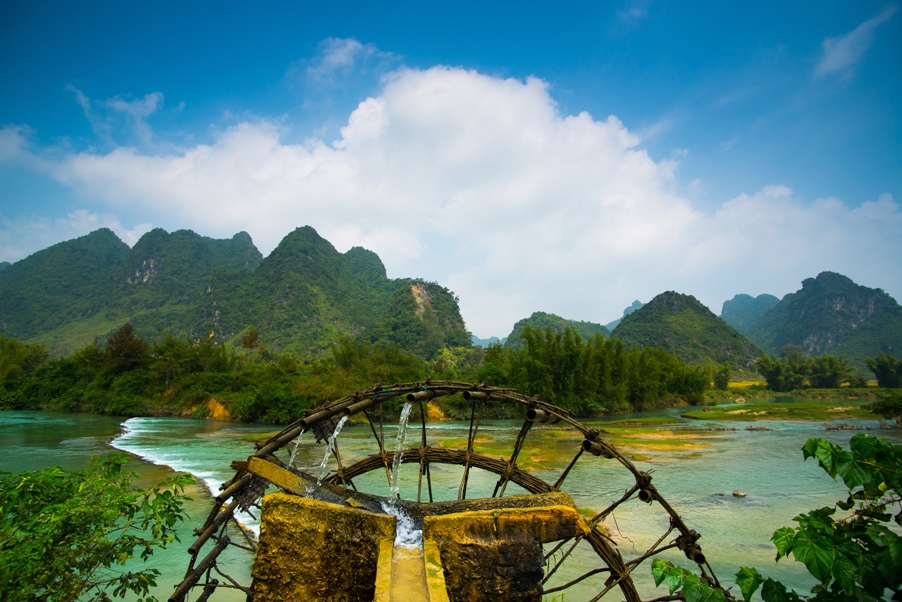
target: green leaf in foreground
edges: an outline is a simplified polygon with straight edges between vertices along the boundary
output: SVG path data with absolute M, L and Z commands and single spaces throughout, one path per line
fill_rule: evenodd
M 748 602 L 761 585 L 764 580 L 760 573 L 755 568 L 741 567 L 739 571 L 736 575 L 736 583 L 739 587 L 745 601 Z
M 848 451 L 824 439 L 809 439 L 803 447 L 803 458 L 815 457 L 827 474 L 834 478 L 838 473 L 847 487 L 849 496 L 832 507 L 818 508 L 794 517 L 797 527 L 781 527 L 774 532 L 771 539 L 777 549 L 776 560 L 792 555 L 796 561 L 804 563 L 810 574 L 820 582 L 811 589 L 812 596 L 801 596 L 774 579 L 762 577 L 756 569 L 744 567 L 736 574 L 736 582 L 746 602 L 760 589 L 763 602 L 818 602 L 902 600 L 902 537 L 893 523 L 902 524 L 902 447 L 865 434 L 858 434 L 851 438 Z M 707 591 L 694 589 L 705 580 L 683 569 L 664 562 L 655 565 L 656 583 L 668 582 L 672 594 L 680 590 L 685 600 L 707 600 Z

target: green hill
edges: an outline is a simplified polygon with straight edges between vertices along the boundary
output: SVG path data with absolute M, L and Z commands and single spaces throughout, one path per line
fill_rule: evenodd
M 524 344 L 522 336 L 526 326 L 542 331 L 549 326 L 554 333 L 562 332 L 569 327 L 586 340 L 595 334 L 610 335 L 610 331 L 603 325 L 590 322 L 569 320 L 556 315 L 542 312 L 534 312 L 530 317 L 519 320 L 514 326 L 512 331 L 505 340 L 504 347 L 510 349 L 520 349 Z
M 0 273 L 0 333 L 23 341 L 43 343 L 53 354 L 69 353 L 109 334 L 129 321 L 139 336 L 150 338 L 165 332 L 197 338 L 214 334 L 225 340 L 235 340 L 250 327 L 258 330 L 263 341 L 273 348 L 320 356 L 341 336 L 388 342 L 409 342 L 392 329 L 391 324 L 423 325 L 431 342 L 416 348 L 426 356 L 439 344 L 470 344 L 454 295 L 438 285 L 418 281 L 389 279 L 377 254 L 358 247 L 341 254 L 311 227 L 301 227 L 286 236 L 268 257 L 263 258 L 245 231 L 227 240 L 210 239 L 184 229 L 170 234 L 159 228 L 147 233 L 130 249 L 109 230 L 99 230 L 85 237 L 61 243 L 13 264 Z M 411 302 L 387 316 L 394 299 L 407 295 Z M 420 303 L 413 300 L 418 291 L 422 292 Z
M 692 296 L 671 292 L 666 292 L 657 296 L 644 306 L 624 317 L 612 334 L 626 344 L 639 347 L 661 347 L 691 364 L 697 365 L 729 363 L 734 369 L 753 369 L 755 359 L 761 355 L 761 350 L 713 313 Z
M 112 308 L 117 300 L 117 270 L 121 269 L 129 253 L 129 247 L 110 230 L 104 228 L 82 237 L 51 246 L 9 266 L 0 273 L 0 331 L 9 336 L 26 341 L 37 341 L 56 347 L 57 338 L 49 335 L 56 331 L 65 331 L 73 324 L 85 321 Z
M 723 302 L 721 317 L 725 322 L 747 337 L 749 331 L 763 316 L 766 312 L 777 304 L 779 300 L 776 296 L 768 294 L 762 294 L 756 297 L 745 294 L 737 294 L 730 300 Z
M 881 351 L 897 356 L 902 354 L 902 307 L 890 296 L 880 289 L 873 289 L 858 285 L 845 276 L 831 272 L 823 272 L 816 277 L 804 280 L 800 291 L 788 294 L 762 317 L 749 331 L 749 338 L 770 355 L 779 355 L 784 345 L 796 345 L 812 356 L 827 354 L 846 357 L 862 368 L 864 358 L 877 356 Z
M 386 311 L 378 324 L 369 332 L 369 339 L 373 342 L 386 342 L 399 345 L 403 349 L 421 357 L 433 359 L 443 347 L 472 347 L 471 336 L 467 331 L 457 308 L 457 300 L 452 292 L 438 284 L 419 280 L 410 280 L 402 283 L 395 291 Z

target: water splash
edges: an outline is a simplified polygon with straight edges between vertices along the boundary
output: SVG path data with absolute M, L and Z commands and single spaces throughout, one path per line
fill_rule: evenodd
M 295 460 L 299 447 L 300 442 L 303 435 L 305 431 L 301 431 L 298 435 L 295 441 L 295 444 L 290 454 L 289 461 L 289 467 L 296 468 L 294 464 Z
M 389 497 L 393 499 L 399 497 L 399 477 L 401 458 L 405 443 L 408 420 L 412 407 L 412 403 L 406 402 L 401 413 L 393 458 L 389 493 Z
M 336 440 L 340 432 L 350 416 L 344 416 L 338 423 L 329 439 L 325 454 L 320 466 L 319 474 L 317 480 L 317 486 L 321 485 L 322 481 L 328 472 L 328 461 L 334 450 Z
M 381 501 L 381 508 L 388 514 L 396 516 L 396 535 L 394 543 L 395 547 L 418 548 L 422 548 L 423 544 L 422 529 L 418 527 L 411 516 L 407 513 L 405 509 L 391 499 Z

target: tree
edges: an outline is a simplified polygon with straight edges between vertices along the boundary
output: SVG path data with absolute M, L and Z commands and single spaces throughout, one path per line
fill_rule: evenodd
M 137 336 L 132 323 L 126 323 L 108 338 L 104 351 L 107 367 L 113 374 L 119 374 L 136 368 L 146 363 L 149 358 L 147 342 Z
M 850 439 L 849 452 L 823 438 L 811 438 L 802 448 L 804 458 L 815 458 L 831 478 L 841 477 L 848 490 L 848 497 L 834 506 L 816 509 L 793 518 L 799 526 L 778 528 L 772 536 L 777 552 L 777 560 L 791 556 L 802 564 L 820 582 L 812 588 L 812 596 L 802 596 L 788 589 L 780 582 L 764 577 L 754 568 L 742 567 L 736 576 L 736 582 L 746 602 L 760 589 L 763 602 L 839 601 L 854 600 L 862 601 L 897 600 L 902 596 L 902 538 L 890 521 L 902 523 L 902 448 L 866 434 L 857 434 Z M 681 567 L 656 559 L 652 571 L 657 585 L 667 582 L 672 594 L 681 589 L 684 600 L 726 600 L 723 591 L 712 587 L 701 578 Z M 838 509 L 844 512 L 836 519 Z
M 0 334 L 0 381 L 8 379 L 17 379 L 30 374 L 47 359 L 47 351 L 39 344 L 26 344 L 14 339 L 9 338 L 4 335 Z
M 884 398 L 880 400 L 865 406 L 866 409 L 880 416 L 885 419 L 890 419 L 895 421 L 896 425 L 902 427 L 902 394 L 896 394 Z
M 822 355 L 811 359 L 808 376 L 810 386 L 814 388 L 832 389 L 839 388 L 843 382 L 847 382 L 851 376 L 851 367 L 849 361 L 844 358 L 827 355 Z
M 902 387 L 902 359 L 898 359 L 888 353 L 882 352 L 875 358 L 866 358 L 865 362 L 868 367 L 875 375 L 879 387 L 892 388 L 898 388 Z
M 713 372 L 713 381 L 715 389 L 726 391 L 728 387 L 732 369 L 729 363 L 724 363 Z
M 157 548 L 163 548 L 176 539 L 175 524 L 186 517 L 182 505 L 186 499 L 183 488 L 194 480 L 188 475 L 178 475 L 146 490 L 134 489 L 132 482 L 136 475 L 122 471 L 125 453 L 93 457 L 84 471 L 71 471 L 53 467 L 38 471 L 0 475 L 0 541 L 4 542 L 0 552 L 0 598 L 9 602 L 42 600 L 71 601 L 78 599 L 105 600 L 132 592 L 142 600 L 155 600 L 147 595 L 160 573 L 157 569 L 126 570 L 124 564 L 137 556 L 146 561 Z
M 768 388 L 776 392 L 788 392 L 803 387 L 805 378 L 805 365 L 801 361 L 799 356 L 793 356 L 787 359 L 775 360 L 768 355 L 764 355 L 757 361 L 757 368 L 767 382 Z

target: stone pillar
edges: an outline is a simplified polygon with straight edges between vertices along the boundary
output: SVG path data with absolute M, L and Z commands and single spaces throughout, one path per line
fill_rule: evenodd
M 278 492 L 264 496 L 259 543 L 252 569 L 254 602 L 313 601 L 346 602 L 371 602 L 374 597 L 380 540 L 394 538 L 395 517 Z
M 424 517 L 424 540 L 435 543 L 439 549 L 448 596 L 451 602 L 495 602 L 499 600 L 523 602 L 540 602 L 545 564 L 542 543 L 568 538 L 584 533 L 585 526 L 574 506 L 559 506 L 524 508 L 502 508 Z

